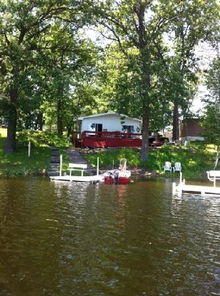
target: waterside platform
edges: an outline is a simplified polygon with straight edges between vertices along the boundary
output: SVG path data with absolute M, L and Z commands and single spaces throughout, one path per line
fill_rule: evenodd
M 176 196 L 180 197 L 185 193 L 191 193 L 203 195 L 216 195 L 220 197 L 220 187 L 208 186 L 190 185 L 186 185 L 185 182 L 180 182 L 177 186 L 176 183 L 173 183 L 172 186 L 172 191 L 173 195 L 178 195 Z
M 52 176 L 51 175 L 50 180 L 55 181 L 61 181 L 78 182 L 88 182 L 92 183 L 103 182 L 104 180 L 104 179 L 103 175 L 84 176 L 75 176 L 65 175 L 63 176 Z

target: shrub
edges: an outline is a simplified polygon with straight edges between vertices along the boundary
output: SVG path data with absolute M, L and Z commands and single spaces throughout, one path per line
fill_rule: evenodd
M 17 133 L 17 141 L 18 145 L 24 147 L 22 146 L 27 145 L 28 142 L 31 142 L 35 147 L 50 146 L 54 146 L 58 148 L 66 148 L 70 146 L 70 142 L 68 138 L 64 136 L 58 136 L 58 135 L 54 133 L 52 134 L 48 132 L 42 131 L 23 130 L 23 131 Z

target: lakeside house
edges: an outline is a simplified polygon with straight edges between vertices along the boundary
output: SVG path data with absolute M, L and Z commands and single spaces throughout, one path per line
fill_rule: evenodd
M 141 120 L 134 118 L 132 118 L 126 115 L 113 112 L 106 112 L 108 113 L 104 113 L 87 116 L 83 117 L 79 117 L 78 120 L 80 124 L 80 132 L 88 131 L 103 132 L 101 131 L 114 132 L 120 132 L 139 133 L 141 129 Z
M 180 124 L 180 141 L 184 143 L 184 142 L 200 140 L 200 141 L 204 140 L 204 136 L 203 138 L 202 133 L 204 130 L 201 126 L 200 124 L 200 120 L 196 118 L 186 118 L 182 120 Z
M 104 113 L 81 117 L 77 118 L 79 132 L 75 132 L 73 136 L 73 141 L 76 146 L 94 148 L 117 147 L 141 147 L 141 125 L 142 121 L 140 119 L 132 118 L 126 115 L 113 112 Z

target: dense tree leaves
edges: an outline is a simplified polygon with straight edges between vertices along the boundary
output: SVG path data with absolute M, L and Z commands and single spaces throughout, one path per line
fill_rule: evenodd
M 141 117 L 143 121 L 141 159 L 145 160 L 148 156 L 148 139 L 150 130 L 160 130 L 173 119 L 174 140 L 178 139 L 178 124 L 179 116 L 187 112 L 197 82 L 195 73 L 197 69 L 194 49 L 200 40 L 212 39 L 218 13 L 216 1 L 194 0 L 181 1 L 147 0 L 102 0 L 80 0 L 76 1 L 64 0 L 48 0 L 30 1 L 0 0 L 0 36 L 0 77 L 1 107 L 8 122 L 8 136 L 6 144 L 6 151 L 11 154 L 15 149 L 15 140 L 16 130 L 23 127 L 41 128 L 44 119 L 53 126 L 56 122 L 58 134 L 62 134 L 64 127 L 71 131 L 74 117 L 111 109 L 136 117 Z M 97 56 L 97 48 L 84 36 L 80 35 L 80 29 L 87 25 L 96 22 L 103 36 L 108 38 L 109 42 L 101 48 L 101 54 Z
M 216 150 L 216 156 L 215 169 L 218 163 L 220 150 L 220 136 L 219 138 L 220 132 L 220 61 L 218 43 L 217 44 L 217 57 L 214 59 L 206 76 L 206 84 L 210 92 L 209 96 L 206 99 L 206 111 L 202 119 L 202 124 L 205 129 L 204 136 L 207 142 L 216 145 L 217 149 Z
M 15 149 L 15 143 L 17 124 L 18 112 L 26 114 L 30 111 L 30 113 L 39 105 L 40 101 L 36 102 L 33 98 L 37 98 L 40 88 L 44 89 L 45 86 L 42 80 L 44 71 L 44 79 L 47 79 L 46 72 L 51 65 L 48 56 L 48 51 L 54 51 L 58 50 L 60 53 L 60 57 L 63 57 L 62 52 L 72 51 L 68 44 L 59 42 L 65 39 L 69 35 L 73 36 L 76 31 L 85 24 L 87 14 L 85 10 L 88 6 L 90 2 L 84 1 L 68 1 L 64 0 L 60 1 L 41 0 L 37 2 L 22 0 L 22 1 L 8 0 L 2 1 L 0 3 L 0 12 L 1 18 L 0 22 L 1 32 L 0 48 L 1 60 L 0 78 L 1 82 L 1 92 L 5 95 L 6 99 L 4 104 L 8 123 L 8 135 L 6 143 L 6 153 L 13 153 Z M 69 58 L 65 56 L 67 64 Z

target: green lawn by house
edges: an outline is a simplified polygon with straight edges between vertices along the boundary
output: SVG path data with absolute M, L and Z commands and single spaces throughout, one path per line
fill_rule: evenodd
M 105 169 L 113 167 L 118 167 L 120 158 L 126 158 L 128 163 L 128 167 L 132 168 L 141 167 L 148 171 L 156 172 L 161 175 L 164 175 L 163 168 L 165 161 L 169 161 L 173 163 L 178 162 L 182 163 L 184 177 L 193 178 L 197 178 L 206 177 L 206 171 L 213 168 L 215 157 L 215 151 L 213 146 L 208 146 L 202 142 L 194 143 L 187 146 L 176 146 L 168 144 L 156 149 L 152 148 L 150 149 L 149 158 L 146 162 L 140 162 L 140 149 L 109 149 L 98 151 L 89 150 L 89 153 L 84 153 L 84 156 L 91 165 L 95 167 L 97 158 L 98 156 L 100 160 L 100 168 Z M 68 147 L 68 142 L 66 138 L 57 138 L 57 135 L 52 135 L 41 132 L 34 132 L 31 135 L 31 140 L 34 144 L 31 150 L 31 156 L 29 159 L 27 152 L 27 135 L 30 136 L 30 132 L 22 132 L 20 136 L 20 140 L 16 154 L 8 155 L 5 154 L 3 148 L 6 135 L 6 129 L 0 129 L 0 177 L 8 177 L 23 176 L 37 174 L 44 174 L 47 170 L 49 166 L 51 150 L 50 145 L 62 147 L 61 150 L 64 155 L 64 168 L 67 166 L 68 158 L 65 152 L 66 147 Z M 47 146 L 45 142 L 51 142 Z M 166 173 L 164 174 L 168 175 L 171 173 Z
M 145 162 L 141 163 L 140 158 L 140 149 L 120 149 L 108 150 L 97 152 L 89 153 L 85 154 L 85 158 L 94 166 L 96 165 L 96 160 L 98 156 L 100 159 L 100 166 L 104 168 L 110 167 L 114 165 L 116 168 L 119 164 L 119 158 L 126 158 L 128 162 L 128 167 L 142 167 L 147 170 L 155 172 L 159 174 L 164 174 L 163 168 L 166 160 L 172 163 L 179 162 L 182 164 L 184 177 L 196 178 L 205 177 L 206 175 L 206 170 L 209 170 L 213 168 L 215 156 L 214 150 L 212 147 L 208 146 L 203 143 L 195 143 L 186 147 L 184 146 L 174 146 L 168 144 L 156 149 L 150 149 L 149 155 L 149 159 Z
M 24 176 L 36 174 L 44 174 L 47 169 L 49 165 L 51 152 L 49 147 L 36 147 L 32 146 L 30 159 L 28 156 L 28 151 L 27 146 L 19 147 L 18 148 L 16 153 L 11 155 L 6 155 L 4 152 L 4 145 L 6 134 L 5 129 L 0 128 L 0 133 L 1 134 L 0 141 L 0 177 L 9 177 Z

